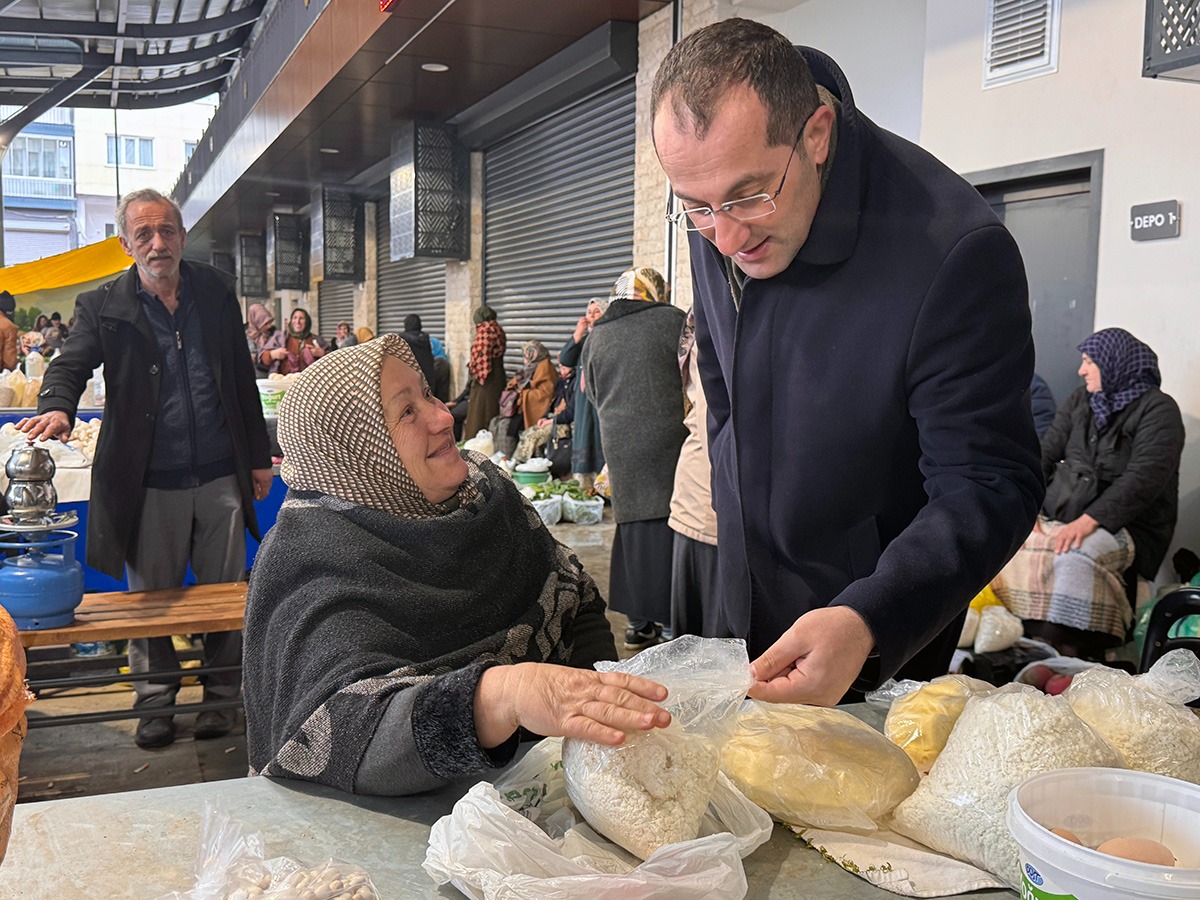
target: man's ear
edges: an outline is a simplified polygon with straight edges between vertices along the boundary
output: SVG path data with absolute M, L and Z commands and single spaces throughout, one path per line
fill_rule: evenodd
M 803 139 L 805 152 L 818 166 L 824 164 L 828 158 L 833 125 L 836 120 L 836 114 L 831 106 L 821 104 L 809 119 Z

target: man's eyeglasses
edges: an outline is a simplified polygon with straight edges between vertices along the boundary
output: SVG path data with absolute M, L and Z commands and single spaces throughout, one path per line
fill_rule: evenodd
M 776 211 L 775 200 L 783 190 L 792 157 L 804 132 L 803 126 L 793 145 L 778 188 L 772 193 L 763 193 L 726 202 L 716 209 L 708 207 L 686 208 L 679 212 L 671 213 L 670 208 L 671 198 L 668 199 L 667 221 L 690 232 L 703 231 L 714 227 L 717 213 L 724 214 L 737 221 L 743 222 L 767 216 Z

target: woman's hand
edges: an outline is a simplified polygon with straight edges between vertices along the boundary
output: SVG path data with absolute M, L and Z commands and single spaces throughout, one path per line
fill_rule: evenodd
M 313 358 L 320 358 L 326 354 L 326 349 L 319 344 L 313 341 L 310 347 Z
M 491 667 L 484 672 L 476 691 L 474 707 L 477 736 L 481 746 L 487 748 L 499 746 L 521 726 L 539 735 L 573 737 L 613 746 L 624 742 L 626 732 L 665 727 L 672 721 L 670 714 L 656 704 L 667 697 L 666 688 L 652 681 L 623 673 L 606 673 L 541 663 L 520 663 L 515 665 Z
M 1099 523 L 1089 515 L 1085 513 L 1075 520 L 1064 525 L 1054 536 L 1054 550 L 1057 555 L 1080 547 L 1085 538 L 1089 536 L 1097 530 Z
M 539 428 L 548 426 L 553 423 L 553 418 L 543 417 L 538 420 L 536 424 Z
M 577 345 L 587 333 L 589 329 L 589 321 L 586 315 L 580 317 L 574 329 L 573 339 Z
M 269 351 L 270 360 L 281 361 L 287 359 L 288 353 L 287 348 L 279 348 Z

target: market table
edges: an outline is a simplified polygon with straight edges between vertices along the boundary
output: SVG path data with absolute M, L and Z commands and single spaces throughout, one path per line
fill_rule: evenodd
M 430 829 L 478 779 L 461 779 L 436 792 L 401 798 L 354 797 L 314 784 L 254 777 L 158 789 L 17 805 L 8 856 L 0 869 L 0 898 L 91 900 L 98 897 L 149 900 L 192 886 L 204 802 L 216 803 L 249 831 L 262 831 L 267 857 L 286 856 L 315 864 L 331 856 L 358 865 L 369 872 L 383 898 L 463 897 L 453 886 L 437 888 L 422 867 Z M 777 824 L 770 840 L 744 861 L 751 900 L 885 900 L 892 895 L 849 873 L 811 849 L 784 827 Z M 877 728 L 882 724 L 882 712 L 860 703 L 845 708 Z M 962 898 L 1014 898 L 1012 891 L 993 890 L 955 896 Z

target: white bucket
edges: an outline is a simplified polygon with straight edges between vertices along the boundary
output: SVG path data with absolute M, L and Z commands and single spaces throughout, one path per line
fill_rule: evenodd
M 1028 779 L 1010 793 L 1006 823 L 1020 848 L 1022 900 L 1127 900 L 1132 897 L 1177 900 L 1200 897 L 1200 786 L 1160 775 L 1110 768 L 1080 768 L 1051 771 Z M 1173 868 L 1129 861 L 1089 849 L 1109 839 L 1123 836 L 1149 838 L 1165 845 L 1176 855 L 1177 865 Z M 1056 826 L 1070 830 L 1087 846 L 1079 846 L 1048 831 Z

